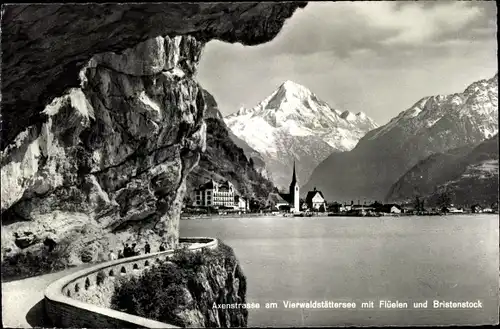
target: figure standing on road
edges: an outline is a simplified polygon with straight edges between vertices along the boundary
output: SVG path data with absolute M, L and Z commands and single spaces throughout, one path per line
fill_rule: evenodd
M 128 244 L 129 243 L 125 244 L 123 252 L 124 257 L 127 258 L 125 257 L 130 257 L 131 255 L 131 249 Z
M 116 260 L 117 258 L 117 256 L 115 255 L 113 250 L 111 250 L 109 254 L 109 260 Z

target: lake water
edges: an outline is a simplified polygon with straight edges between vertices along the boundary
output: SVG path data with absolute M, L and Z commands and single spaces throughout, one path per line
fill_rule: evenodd
M 268 217 L 183 220 L 180 226 L 181 236 L 207 236 L 219 238 L 233 248 L 247 277 L 247 301 L 261 304 L 259 309 L 249 309 L 249 326 L 273 326 L 402 325 L 488 324 L 498 323 L 499 259 L 499 228 L 498 215 L 458 215 L 460 216 L 359 218 L 351 217 L 324 217 L 302 218 Z M 313 301 L 356 302 L 356 309 L 284 308 L 285 301 L 294 302 Z M 482 309 L 433 309 L 432 301 L 481 301 Z M 378 307 L 381 300 L 407 302 L 408 309 L 386 309 Z M 429 302 L 427 309 L 415 309 L 412 302 Z M 361 302 L 374 301 L 374 308 L 361 308 Z M 277 302 L 277 308 L 265 308 L 266 302 Z

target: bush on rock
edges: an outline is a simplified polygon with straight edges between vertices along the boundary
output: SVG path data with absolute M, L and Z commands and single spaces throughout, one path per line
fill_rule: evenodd
M 245 327 L 247 323 L 248 312 L 245 308 L 227 309 L 221 309 L 213 308 L 213 304 L 246 303 L 246 280 L 232 249 L 221 242 L 215 250 L 206 249 L 196 252 L 191 252 L 185 249 L 178 249 L 169 261 L 162 262 L 145 271 L 140 277 L 123 278 L 117 283 L 111 303 L 113 309 L 136 315 L 179 326 L 190 327 Z

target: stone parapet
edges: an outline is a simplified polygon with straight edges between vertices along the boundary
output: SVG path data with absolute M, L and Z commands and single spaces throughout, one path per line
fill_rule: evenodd
M 131 257 L 105 262 L 69 275 L 54 282 L 47 287 L 44 294 L 45 312 L 55 327 L 117 327 L 122 328 L 126 327 L 159 328 L 175 328 L 176 326 L 110 309 L 104 307 L 83 302 L 71 297 L 81 290 L 92 289 L 97 283 L 98 272 L 105 272 L 105 280 L 122 276 L 138 275 L 158 262 L 170 258 L 174 253 L 174 249 L 165 251 Z M 202 237 L 192 237 L 188 238 L 180 238 L 179 243 L 192 244 L 187 248 L 192 251 L 199 251 L 204 248 L 215 249 L 218 245 L 217 239 Z

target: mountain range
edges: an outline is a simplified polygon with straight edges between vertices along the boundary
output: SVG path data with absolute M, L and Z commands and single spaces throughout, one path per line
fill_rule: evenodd
M 321 100 L 307 88 L 297 83 L 290 81 L 285 81 L 269 96 L 252 109 L 243 108 L 225 118 L 225 122 L 235 136 L 261 155 L 265 163 L 269 177 L 277 187 L 285 188 L 289 185 L 294 161 L 296 161 L 297 173 L 299 183 L 305 183 L 316 166 L 334 152 L 342 152 L 351 150 L 355 147 L 359 139 L 369 131 L 377 127 L 376 123 L 362 112 L 355 114 L 348 111 L 340 111 L 329 106 L 326 102 Z
M 419 162 L 400 178 L 391 188 L 386 198 L 390 202 L 410 202 L 418 196 L 425 197 L 430 205 L 439 205 L 440 200 L 443 200 L 443 193 L 450 202 L 463 205 L 467 204 L 471 205 L 476 203 L 488 207 L 498 201 L 498 167 L 498 134 L 475 147 L 469 146 L 449 150 L 443 153 L 436 153 Z
M 387 196 L 400 198 L 411 197 L 409 192 L 400 193 L 409 187 L 402 187 L 402 182 L 392 187 L 400 178 L 421 161 L 429 157 L 428 164 L 437 158 L 442 162 L 448 162 L 455 157 L 460 157 L 482 142 L 498 134 L 498 78 L 497 73 L 493 78 L 474 82 L 461 93 L 424 97 L 408 109 L 402 112 L 388 123 L 367 133 L 351 151 L 332 154 L 317 166 L 305 188 L 310 189 L 316 187 L 322 190 L 329 200 L 346 201 L 360 199 L 380 200 Z M 445 155 L 431 155 L 445 153 Z M 458 148 L 464 148 L 461 152 Z

